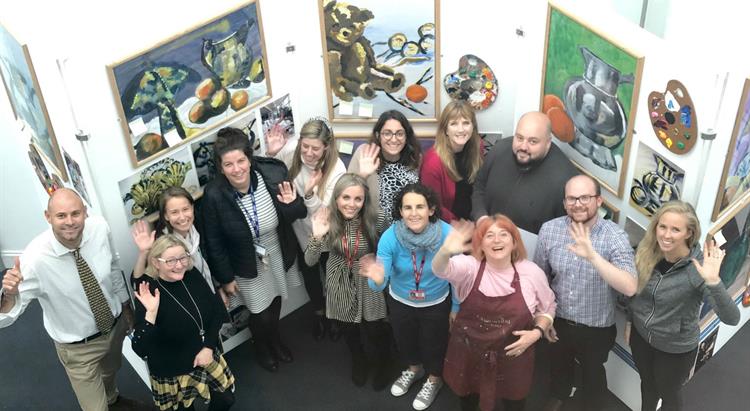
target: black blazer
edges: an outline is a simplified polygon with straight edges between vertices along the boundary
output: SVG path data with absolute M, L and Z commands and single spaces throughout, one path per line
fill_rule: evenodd
M 219 174 L 206 185 L 202 200 L 203 232 L 202 237 L 205 241 L 207 261 L 213 277 L 222 284 L 230 283 L 237 276 L 245 278 L 257 278 L 256 254 L 253 239 L 253 233 L 235 199 L 235 190 L 223 174 Z M 277 230 L 281 247 L 284 267 L 287 271 L 293 265 L 297 254 L 298 243 L 292 228 L 292 221 L 306 217 L 307 210 L 300 195 L 291 203 L 285 204 L 278 201 L 278 184 L 288 180 L 288 172 L 284 163 L 276 159 L 261 157 L 252 157 L 251 184 L 257 188 L 257 180 L 254 171 L 258 171 L 264 179 L 266 188 L 271 196 L 279 219 L 279 224 Z

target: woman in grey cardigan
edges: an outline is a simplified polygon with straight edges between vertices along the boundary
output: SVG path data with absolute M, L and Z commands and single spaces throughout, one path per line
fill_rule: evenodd
M 724 252 L 711 241 L 707 243 L 703 252 L 699 244 L 700 226 L 694 209 L 689 203 L 674 201 L 663 205 L 652 218 L 646 234 L 638 247 L 635 259 L 639 276 L 638 292 L 630 302 L 630 315 L 634 329 L 631 334 L 629 322 L 626 328 L 626 339 L 630 342 L 634 361 L 641 377 L 642 411 L 655 410 L 660 397 L 663 411 L 680 410 L 682 405 L 680 390 L 687 379 L 695 359 L 699 342 L 699 308 L 705 297 L 714 308 L 722 322 L 735 326 L 740 320 L 739 310 L 726 290 L 719 275 Z

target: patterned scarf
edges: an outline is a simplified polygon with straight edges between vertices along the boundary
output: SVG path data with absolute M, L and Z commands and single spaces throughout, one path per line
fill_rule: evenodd
M 440 223 L 434 223 L 430 222 L 421 233 L 415 233 L 407 227 L 403 219 L 393 222 L 396 237 L 400 244 L 411 251 L 419 249 L 424 249 L 431 252 L 436 252 L 441 245 L 442 232 Z

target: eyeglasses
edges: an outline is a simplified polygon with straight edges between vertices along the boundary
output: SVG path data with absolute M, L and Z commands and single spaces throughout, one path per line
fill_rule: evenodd
M 597 195 L 584 195 L 576 197 L 571 196 L 567 196 L 563 199 L 565 204 L 570 206 L 575 205 L 576 201 L 580 202 L 581 205 L 585 205 L 589 204 L 591 200 L 599 196 Z
M 188 265 L 191 258 L 190 255 L 184 255 L 182 256 L 177 258 L 173 258 L 167 259 L 157 258 L 157 260 L 166 265 L 166 266 L 170 268 L 174 268 L 178 261 L 183 267 Z
M 393 132 L 389 130 L 385 130 L 385 131 L 378 132 L 381 137 L 389 140 L 395 138 L 400 140 L 401 139 L 405 138 L 406 135 L 405 130 L 400 130 L 396 132 Z

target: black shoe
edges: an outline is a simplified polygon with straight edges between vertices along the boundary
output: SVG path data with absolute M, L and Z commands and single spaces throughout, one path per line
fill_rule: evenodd
M 368 374 L 368 367 L 367 362 L 364 358 L 359 356 L 355 356 L 352 360 L 352 381 L 356 386 L 360 387 L 364 386 L 367 380 Z
M 391 384 L 394 379 L 390 372 L 390 368 L 386 362 L 383 362 L 374 366 L 375 370 L 373 379 L 372 386 L 375 391 L 381 391 Z
M 293 357 L 291 352 L 289 348 L 279 341 L 278 343 L 273 343 L 269 344 L 271 354 L 277 360 L 285 363 L 289 363 L 293 362 Z
M 340 339 L 342 335 L 341 330 L 336 320 L 329 320 L 329 327 L 328 331 L 329 337 L 332 341 L 336 342 Z
M 328 320 L 323 316 L 319 315 L 315 315 L 315 319 L 313 321 L 312 334 L 315 341 L 320 341 L 325 337 Z
M 120 395 L 115 402 L 108 407 L 110 411 L 139 411 L 152 410 L 157 409 L 152 405 L 150 405 L 137 400 L 127 398 Z
M 259 365 L 264 369 L 270 372 L 276 372 L 278 369 L 278 361 L 274 357 L 264 342 L 259 341 L 255 341 L 255 348 L 256 360 Z

